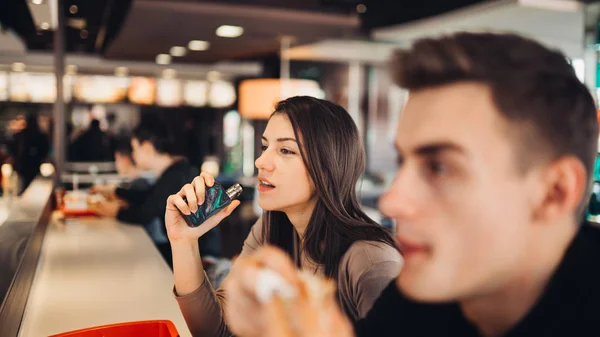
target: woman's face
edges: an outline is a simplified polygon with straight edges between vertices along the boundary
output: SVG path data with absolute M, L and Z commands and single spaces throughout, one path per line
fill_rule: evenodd
M 275 114 L 269 121 L 262 137 L 262 153 L 255 162 L 258 172 L 258 204 L 266 211 L 301 212 L 311 207 L 316 199 L 315 188 L 302 159 L 299 151 L 300 141 L 296 139 L 292 125 L 285 114 Z

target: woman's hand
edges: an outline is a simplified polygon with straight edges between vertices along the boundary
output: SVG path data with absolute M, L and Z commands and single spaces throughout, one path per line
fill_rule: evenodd
M 237 200 L 232 201 L 230 205 L 208 219 L 202 224 L 196 228 L 189 227 L 179 212 L 187 215 L 196 212 L 205 200 L 205 191 L 207 187 L 212 187 L 215 181 L 213 176 L 204 172 L 198 176 L 189 184 L 184 185 L 178 193 L 170 196 L 167 201 L 165 220 L 168 238 L 173 243 L 181 241 L 195 241 L 200 237 L 215 227 L 237 207 L 241 203 Z

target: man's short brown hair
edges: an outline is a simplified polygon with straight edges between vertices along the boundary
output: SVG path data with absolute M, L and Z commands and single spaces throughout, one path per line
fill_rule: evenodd
M 573 68 L 562 53 L 551 50 L 534 41 L 512 34 L 476 33 L 460 33 L 440 38 L 428 38 L 417 41 L 410 50 L 397 52 L 394 58 L 393 76 L 398 85 L 409 90 L 417 90 L 466 81 L 481 82 L 489 87 L 495 104 L 500 113 L 518 133 L 517 160 L 520 168 L 526 170 L 539 161 L 541 156 L 552 159 L 568 155 L 576 156 L 585 165 L 587 177 L 591 179 L 597 154 L 598 126 L 595 103 L 589 91 L 578 79 Z M 587 198 L 583 198 L 581 209 L 585 207 Z

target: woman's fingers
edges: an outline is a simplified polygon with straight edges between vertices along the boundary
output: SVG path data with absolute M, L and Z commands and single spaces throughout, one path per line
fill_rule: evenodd
M 191 214 L 191 210 L 190 210 L 188 205 L 179 194 L 170 195 L 167 201 L 167 210 L 176 210 L 180 211 L 184 214 L 187 215 Z
M 205 172 L 201 172 L 200 176 L 204 181 L 204 182 L 207 187 L 211 187 L 214 185 L 215 181 L 214 177 L 210 174 Z
M 196 201 L 197 205 L 201 205 L 204 203 L 205 199 L 206 187 L 206 183 L 203 178 L 202 176 L 198 176 L 192 181 L 192 185 L 193 185 L 195 191 Z
M 198 210 L 198 203 L 196 193 L 193 185 L 191 184 L 185 184 L 182 189 L 186 199 L 187 203 L 188 206 L 191 212 L 194 213 Z

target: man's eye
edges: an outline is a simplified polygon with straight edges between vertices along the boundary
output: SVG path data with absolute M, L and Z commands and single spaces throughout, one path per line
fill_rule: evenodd
M 437 176 L 446 174 L 448 170 L 447 166 L 441 162 L 436 160 L 432 160 L 427 163 L 427 167 L 430 173 Z
M 400 167 L 403 165 L 404 159 L 403 157 L 399 156 L 397 156 L 396 161 L 397 166 Z

